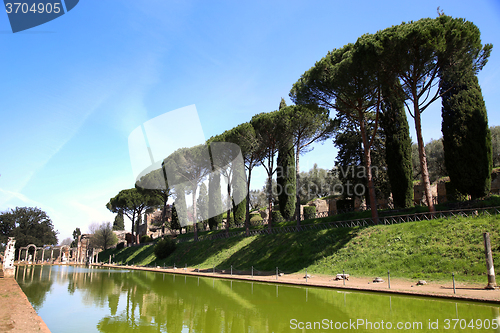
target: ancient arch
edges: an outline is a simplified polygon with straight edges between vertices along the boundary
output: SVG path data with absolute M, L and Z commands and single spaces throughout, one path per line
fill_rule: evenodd
M 36 253 L 38 248 L 33 244 L 29 244 L 28 246 L 27 244 L 25 256 L 25 261 L 27 261 L 28 256 L 30 247 L 33 247 L 34 249 L 34 253 L 32 259 L 34 262 L 36 259 Z
M 60 247 L 59 245 L 60 253 L 60 262 L 62 262 L 64 257 L 66 253 L 65 251 L 64 253 L 64 248 L 67 248 L 67 261 L 69 261 L 70 253 L 71 248 L 67 245 L 61 245 Z
M 25 247 L 20 247 L 19 250 L 18 257 L 18 261 L 20 261 L 21 253 L 24 249 L 25 251 L 25 256 L 24 261 L 27 261 L 28 254 L 29 252 L 29 248 L 32 247 L 35 249 L 33 258 L 37 259 L 36 258 L 36 252 L 38 248 L 34 244 L 30 244 Z

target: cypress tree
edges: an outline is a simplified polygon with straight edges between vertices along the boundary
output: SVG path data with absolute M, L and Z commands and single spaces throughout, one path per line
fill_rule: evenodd
M 175 202 L 174 201 L 177 215 L 177 219 L 180 232 L 182 232 L 182 227 L 186 227 L 186 233 L 187 231 L 188 220 L 187 215 L 187 207 L 185 195 L 185 190 L 183 186 L 184 185 L 179 184 L 174 186 L 174 190 L 176 195 Z
M 124 230 L 124 220 L 123 213 L 122 211 L 118 211 L 118 212 L 113 223 L 113 230 Z
M 292 220 L 295 214 L 296 196 L 295 197 L 296 190 L 295 155 L 294 146 L 289 142 L 280 147 L 277 160 L 278 167 L 277 172 L 277 183 L 279 207 L 281 214 L 287 221 Z
M 223 211 L 222 208 L 221 190 L 220 181 L 220 172 L 215 171 L 210 174 L 209 181 L 209 226 L 211 230 L 215 230 L 218 225 L 222 223 L 222 214 L 219 214 Z
M 392 94 L 388 94 L 382 106 L 381 121 L 381 126 L 385 135 L 385 150 L 387 169 L 394 205 L 396 207 L 405 208 L 413 206 L 414 195 L 413 186 L 412 163 L 412 155 L 411 140 L 409 132 L 409 127 L 406 115 L 403 101 Z
M 455 80 L 445 72 L 441 77 L 440 88 L 443 93 L 442 100 L 442 127 L 445 164 L 452 187 L 462 194 L 467 194 L 474 198 L 483 197 L 489 193 L 491 185 L 492 157 L 491 135 L 488 125 L 487 112 L 477 77 L 471 69 L 460 78 Z
M 172 218 L 170 227 L 175 230 L 178 229 L 179 229 L 179 233 L 181 233 L 181 225 L 180 227 L 177 211 L 175 206 L 175 202 L 173 205 L 172 203 Z
M 295 214 L 296 196 L 295 197 L 296 190 L 295 155 L 295 151 L 292 139 L 284 137 L 282 142 L 280 143 L 279 148 L 277 162 L 277 183 L 279 207 L 281 214 L 287 221 L 292 220 Z M 282 97 L 280 104 L 279 109 L 286 107 L 286 103 Z
M 207 186 L 203 182 L 199 188 L 199 192 L 197 202 L 198 227 L 199 230 L 201 230 L 205 231 L 205 227 L 207 223 L 208 219 L 208 204 L 209 206 L 208 199 L 208 195 Z
M 247 186 L 245 177 L 246 177 L 244 168 L 233 168 L 233 177 L 232 181 L 233 185 L 233 189 L 232 194 L 233 198 L 232 202 L 233 208 L 234 224 L 240 226 L 244 224 L 246 216 L 246 196 Z M 242 201 L 235 205 L 235 200 L 241 200 L 243 197 Z

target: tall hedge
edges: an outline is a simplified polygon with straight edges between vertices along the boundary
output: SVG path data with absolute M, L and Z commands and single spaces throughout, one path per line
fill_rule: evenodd
M 453 187 L 462 194 L 469 194 L 473 198 L 483 197 L 489 193 L 491 185 L 492 157 L 491 135 L 488 125 L 487 113 L 481 90 L 476 76 L 471 69 L 461 77 L 459 81 L 455 81 L 445 74 L 442 76 L 440 86 L 441 92 L 445 92 L 442 98 L 442 127 L 445 165 Z
M 385 148 L 387 169 L 394 204 L 396 207 L 405 208 L 413 206 L 413 194 L 412 156 L 411 141 L 408 122 L 405 111 L 404 102 L 395 95 L 388 93 L 382 106 L 381 121 L 381 126 L 384 132 L 386 144 Z

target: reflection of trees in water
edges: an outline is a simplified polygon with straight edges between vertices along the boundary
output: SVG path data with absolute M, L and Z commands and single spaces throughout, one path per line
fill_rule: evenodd
M 126 273 L 112 273 L 111 271 L 107 272 L 103 270 L 95 269 L 88 269 L 83 272 L 76 270 L 69 274 L 68 275 L 68 289 L 81 291 L 83 304 L 90 306 L 91 305 L 102 308 L 106 306 L 109 302 L 109 297 L 116 298 L 120 296 L 120 284 L 116 282 L 123 280 L 123 276 L 120 280 L 120 276 Z
M 36 311 L 42 306 L 46 298 L 47 293 L 50 291 L 53 281 L 49 278 L 50 266 L 31 266 L 18 266 L 16 269 L 17 281 L 25 294 L 30 295 L 29 300 Z
M 278 286 L 278 293 L 275 285 L 267 285 L 228 281 L 202 278 L 165 275 L 152 273 L 136 272 L 130 275 L 142 282 L 121 289 L 127 294 L 125 310 L 120 313 L 103 318 L 98 325 L 99 332 L 134 331 L 147 332 L 151 331 L 173 333 L 182 331 L 183 327 L 189 328 L 190 332 L 205 332 L 209 333 L 230 332 L 248 332 L 250 327 L 254 332 L 279 332 L 289 330 L 289 322 L 291 318 L 304 317 L 303 320 L 322 319 L 317 317 L 324 313 L 325 303 L 311 295 L 306 309 L 303 303 L 297 301 L 298 295 L 302 296 L 303 289 Z M 331 311 L 336 311 L 334 307 L 330 307 Z M 344 297 L 338 294 L 338 298 Z
M 320 322 L 325 318 L 336 321 L 347 321 L 362 318 L 373 321 L 418 321 L 425 322 L 429 319 L 452 318 L 457 312 L 463 318 L 473 317 L 483 319 L 491 317 L 491 308 L 485 305 L 483 310 L 472 304 L 435 301 L 426 299 L 351 292 L 342 292 L 320 288 L 306 288 L 203 278 L 149 272 L 57 267 L 51 272 L 49 267 L 19 267 L 18 280 L 27 294 L 31 294 L 30 300 L 36 309 L 42 305 L 53 281 L 68 284 L 68 291 L 80 293 L 85 304 L 100 307 L 109 307 L 110 314 L 99 321 L 97 328 L 100 332 L 159 332 L 178 333 L 187 328 L 191 332 L 217 333 L 222 332 L 279 332 L 290 331 L 290 320 Z

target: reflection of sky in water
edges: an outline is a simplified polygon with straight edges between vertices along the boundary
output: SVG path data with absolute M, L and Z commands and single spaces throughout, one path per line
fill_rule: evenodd
M 211 333 L 232 332 L 296 332 L 302 329 L 291 330 L 290 319 L 304 322 L 328 320 L 343 321 L 362 319 L 370 321 L 418 321 L 423 323 L 423 329 L 418 332 L 427 332 L 428 319 L 440 322 L 440 329 L 431 332 L 450 332 L 444 329 L 444 319 L 491 320 L 500 316 L 498 307 L 485 304 L 388 295 L 382 294 L 338 291 L 333 289 L 300 287 L 225 280 L 148 272 L 57 266 L 45 266 L 41 272 L 40 266 L 20 266 L 17 271 L 19 283 L 35 308 L 53 333 L 73 332 L 167 332 L 171 333 L 198 332 Z M 476 332 L 481 330 L 467 328 L 460 332 Z M 357 332 L 367 332 L 372 331 L 358 328 Z

